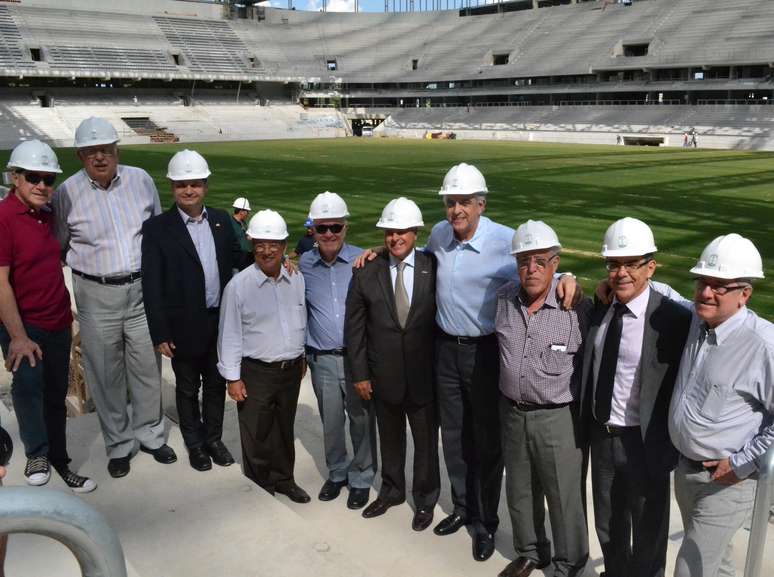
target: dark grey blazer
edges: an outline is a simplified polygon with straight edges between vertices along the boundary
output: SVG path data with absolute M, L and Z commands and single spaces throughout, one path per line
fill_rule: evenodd
M 645 315 L 645 325 L 640 366 L 640 426 L 649 469 L 656 471 L 671 471 L 676 464 L 678 455 L 670 440 L 668 430 L 668 411 L 674 385 L 691 320 L 691 312 L 651 289 Z M 581 390 L 581 420 L 587 431 L 594 419 L 592 409 L 596 385 L 593 378 L 593 368 L 594 341 L 608 307 L 603 305 L 596 308 L 593 314 L 585 346 Z

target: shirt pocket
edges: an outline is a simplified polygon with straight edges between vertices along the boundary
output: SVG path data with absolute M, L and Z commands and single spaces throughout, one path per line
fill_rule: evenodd
M 549 375 L 562 375 L 573 370 L 573 364 L 574 352 L 570 351 L 561 351 L 548 348 L 543 350 L 540 357 L 540 363 L 539 367 L 542 372 Z
M 299 305 L 292 305 L 288 320 L 290 331 L 305 331 L 306 327 L 306 316 L 307 312 L 304 304 Z
M 706 418 L 712 420 L 718 420 L 727 406 L 729 394 L 733 387 L 723 382 L 719 379 L 712 378 L 712 376 L 705 374 L 703 379 L 698 382 L 705 382 L 706 386 L 701 390 L 696 400 L 699 413 Z

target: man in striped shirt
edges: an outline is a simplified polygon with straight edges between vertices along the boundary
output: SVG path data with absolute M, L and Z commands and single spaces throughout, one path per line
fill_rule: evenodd
M 142 169 L 118 164 L 118 134 L 105 119 L 91 117 L 83 121 L 76 130 L 75 147 L 83 168 L 60 185 L 54 196 L 57 235 L 67 264 L 72 268 L 74 293 L 78 314 L 86 379 L 99 416 L 109 460 L 108 470 L 112 477 L 122 477 L 129 473 L 129 463 L 138 442 L 140 450 L 152 454 L 157 461 L 165 464 L 177 461 L 174 451 L 165 444 L 161 397 L 160 357 L 153 347 L 144 310 L 141 277 L 141 229 L 144 221 L 161 212 L 158 193 L 150 176 Z M 132 405 L 131 418 L 127 404 L 127 392 Z

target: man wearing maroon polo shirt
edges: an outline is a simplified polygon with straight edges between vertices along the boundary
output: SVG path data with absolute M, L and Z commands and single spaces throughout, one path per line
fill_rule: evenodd
M 65 286 L 59 255 L 59 244 L 52 231 L 52 214 L 49 205 L 57 172 L 61 173 L 56 155 L 47 144 L 33 140 L 23 142 L 15 148 L 7 166 L 11 170 L 13 185 L 8 195 L 0 204 L 0 345 L 4 356 L 6 369 L 13 372 L 12 397 L 27 458 L 25 477 L 29 485 L 43 485 L 49 481 L 51 465 L 74 492 L 89 492 L 96 488 L 94 481 L 70 471 L 66 445 L 66 415 L 65 398 L 67 394 L 72 320 L 69 295 Z

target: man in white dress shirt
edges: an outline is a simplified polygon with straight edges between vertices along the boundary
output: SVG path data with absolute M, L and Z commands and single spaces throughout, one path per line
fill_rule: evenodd
M 225 288 L 221 302 L 218 344 L 218 370 L 228 382 L 228 395 L 237 402 L 243 455 L 243 473 L 271 494 L 281 493 L 298 503 L 307 503 L 311 498 L 294 481 L 294 422 L 301 380 L 305 372 L 304 345 L 306 326 L 305 286 L 301 274 L 290 275 L 282 265 L 288 234 L 285 221 L 276 211 L 262 209 L 250 221 L 247 232 L 252 243 L 256 263 L 237 274 Z

